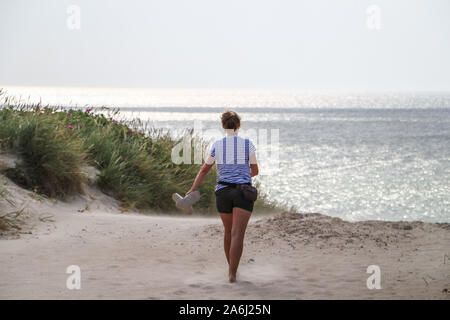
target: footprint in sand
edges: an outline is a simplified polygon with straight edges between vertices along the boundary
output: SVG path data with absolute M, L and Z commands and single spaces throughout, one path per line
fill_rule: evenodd
M 240 286 L 242 286 L 246 288 L 247 289 L 253 288 L 257 286 L 254 282 L 247 280 L 241 280 L 237 279 L 239 280 L 236 283 Z M 259 284 L 258 286 L 260 286 Z
M 174 292 L 172 292 L 176 295 L 181 295 L 186 293 L 186 291 L 182 290 L 178 290 Z
M 299 291 L 298 290 L 294 291 L 288 292 L 290 293 L 288 294 L 294 298 L 300 297 L 304 295 L 304 292 L 303 291 Z
M 172 260 L 164 259 L 158 259 L 157 261 L 161 263 L 170 263 L 171 261 Z

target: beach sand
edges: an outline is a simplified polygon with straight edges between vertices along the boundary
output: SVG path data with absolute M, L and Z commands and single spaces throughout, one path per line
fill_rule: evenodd
M 121 213 L 116 202 L 94 188 L 88 188 L 85 195 L 63 202 L 43 199 L 10 183 L 9 189 L 17 203 L 26 205 L 22 228 L 19 233 L 3 233 L 0 243 L 0 299 L 450 299 L 450 279 L 450 225 L 415 222 L 362 222 L 352 223 L 318 214 L 285 213 L 270 217 L 252 216 L 246 236 L 244 251 L 238 273 L 238 282 L 234 284 L 227 283 L 227 265 L 222 246 L 222 227 L 219 217 L 181 217 Z M 69 290 L 66 286 L 66 267 L 77 264 L 81 269 L 81 290 Z M 366 283 L 370 274 L 366 272 L 369 265 L 379 265 L 381 273 L 381 289 L 368 289 Z

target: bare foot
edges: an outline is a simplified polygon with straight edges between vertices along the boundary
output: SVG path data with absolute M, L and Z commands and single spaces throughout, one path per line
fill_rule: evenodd
M 236 276 L 235 274 L 231 274 L 230 272 L 229 277 L 229 282 L 232 283 L 236 282 Z

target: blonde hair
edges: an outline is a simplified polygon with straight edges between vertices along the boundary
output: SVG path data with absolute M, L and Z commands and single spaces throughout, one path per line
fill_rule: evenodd
M 230 110 L 226 110 L 221 116 L 222 125 L 223 125 L 225 129 L 233 129 L 235 130 L 239 128 L 241 118 L 240 117 L 236 112 Z

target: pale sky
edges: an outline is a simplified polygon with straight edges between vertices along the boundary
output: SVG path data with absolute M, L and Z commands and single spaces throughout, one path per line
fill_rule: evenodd
M 0 86 L 84 86 L 109 87 L 198 88 L 276 89 L 311 90 L 427 90 L 450 91 L 450 0 L 395 0 L 377 1 L 355 0 L 161 0 L 157 1 L 103 0 L 70 1 L 60 0 L 0 0 Z M 71 4 L 80 7 L 80 29 L 70 30 L 67 25 L 68 16 L 67 9 Z M 365 9 L 374 4 L 380 9 L 380 29 L 371 29 L 367 27 L 368 14 Z

